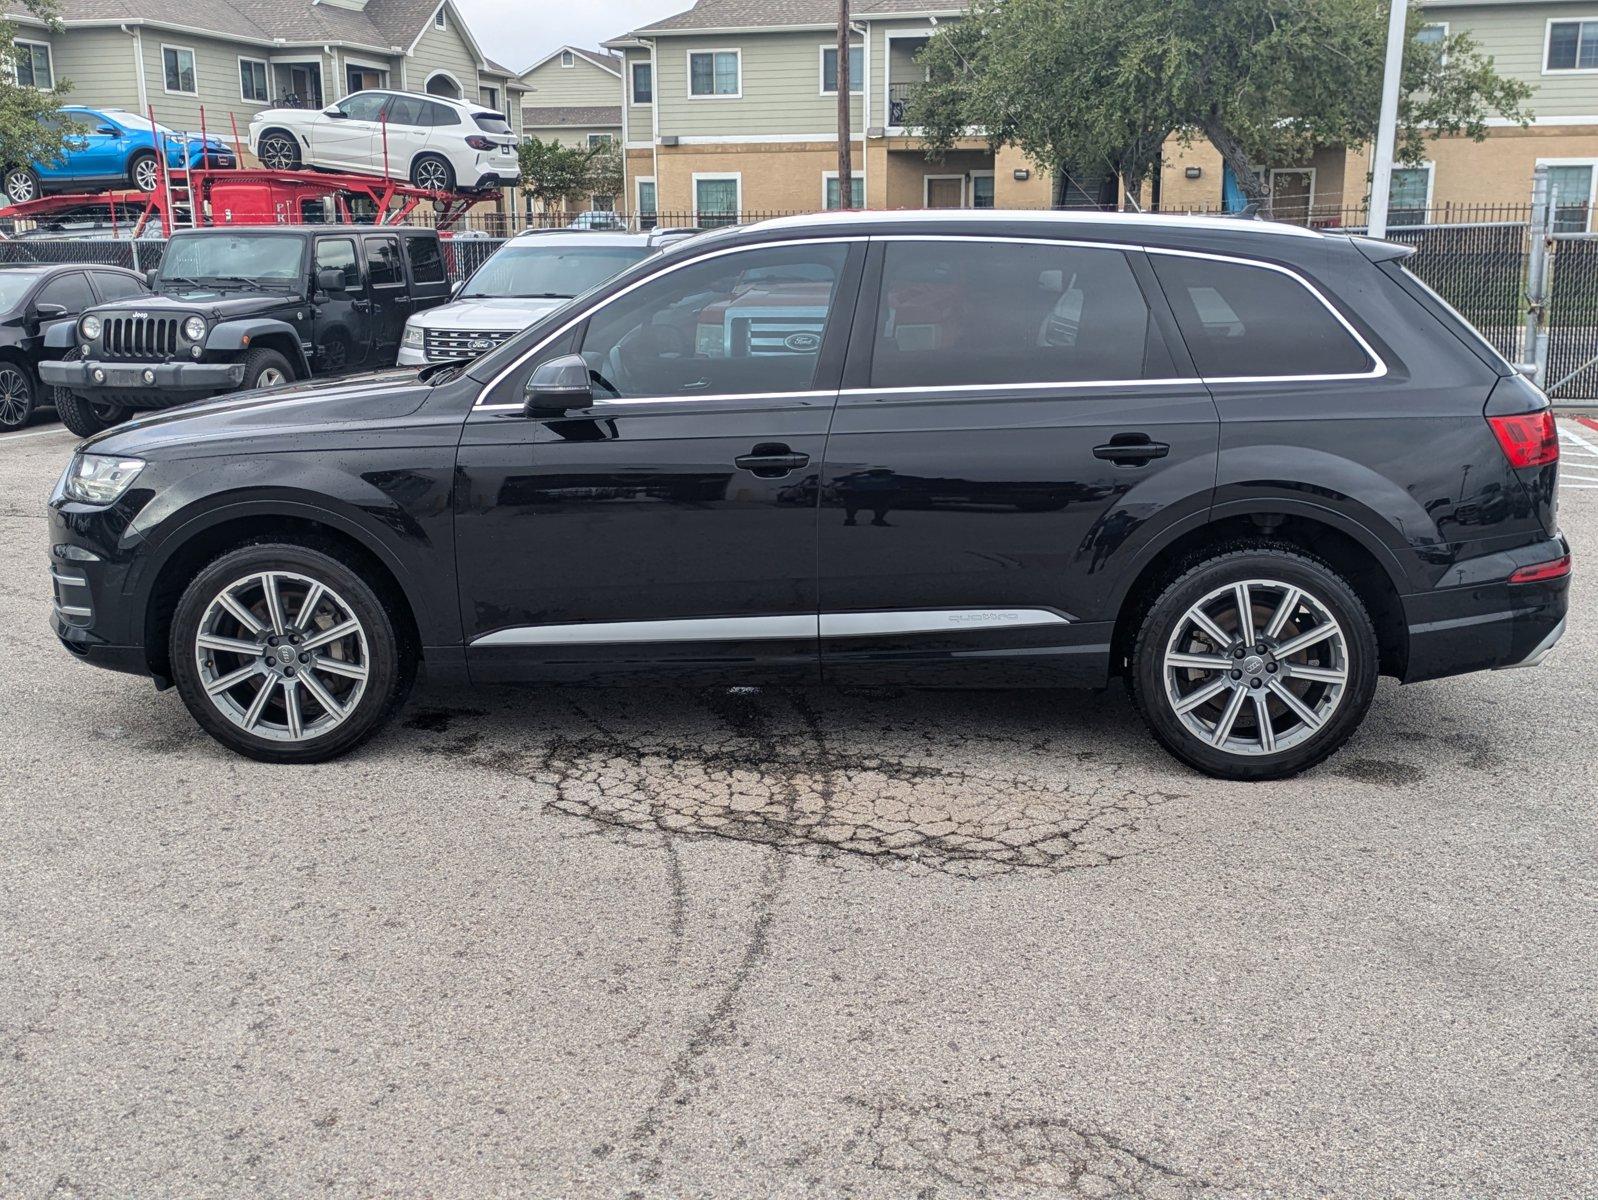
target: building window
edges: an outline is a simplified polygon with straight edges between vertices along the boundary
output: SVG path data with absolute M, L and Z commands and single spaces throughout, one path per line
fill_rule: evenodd
M 1598 20 L 1579 21 L 1553 21 L 1549 22 L 1545 55 L 1545 71 L 1598 71 Z
M 1429 23 L 1420 27 L 1415 36 L 1415 41 L 1420 44 L 1430 46 L 1440 45 L 1448 37 L 1448 23 Z
M 590 211 L 610 213 L 615 211 L 615 197 L 611 194 L 593 194 L 590 198 Z
M 560 66 L 563 68 L 570 68 L 574 67 L 575 59 L 574 53 L 568 50 L 562 50 L 560 57 Z
M 162 45 L 162 52 L 165 90 L 169 93 L 197 95 L 197 89 L 194 51 L 190 48 Z
M 1583 233 L 1589 230 L 1594 197 L 1595 163 L 1549 164 L 1549 183 L 1554 212 L 1554 230 L 1558 233 Z
M 1428 166 L 1394 168 L 1391 174 L 1389 225 L 1415 225 L 1425 223 L 1430 205 L 1432 172 Z
M 633 63 L 631 69 L 632 103 L 636 105 L 652 104 L 653 98 L 652 64 L 647 62 Z
M 42 90 L 52 90 L 54 86 L 51 48 L 48 44 L 18 40 L 14 42 L 16 50 L 14 62 L 17 82 L 19 86 L 36 88 Z
M 837 172 L 824 172 L 824 206 L 827 211 L 840 209 L 840 190 Z M 858 174 L 851 174 L 851 209 L 864 209 L 864 178 Z
M 689 52 L 689 94 L 693 97 L 738 97 L 741 93 L 741 53 L 736 50 Z
M 821 94 L 836 94 L 838 89 L 837 84 L 837 46 L 822 46 L 821 51 Z M 864 54 L 862 45 L 851 45 L 849 57 L 849 89 L 851 94 L 864 94 Z
M 741 177 L 737 175 L 696 175 L 693 180 L 695 224 L 706 227 L 729 225 L 737 222 L 740 208 Z
M 480 101 L 483 106 L 499 111 L 499 99 L 498 88 L 483 86 L 480 90 Z
M 346 93 L 350 94 L 370 89 L 383 88 L 387 86 L 387 72 L 355 65 L 346 65 Z
M 591 148 L 601 146 L 607 146 L 613 143 L 614 139 L 613 135 L 608 133 L 588 133 L 587 138 L 588 146 Z
M 647 230 L 656 227 L 658 206 L 656 183 L 653 178 L 641 178 L 636 181 L 637 191 L 637 209 L 640 229 Z
M 433 19 L 433 24 L 435 28 L 442 30 L 447 28 L 447 17 L 443 6 L 441 5 L 435 12 Z
M 269 98 L 267 63 L 263 60 L 239 58 L 241 99 L 252 102 L 267 102 Z
M 971 179 L 971 199 L 972 207 L 978 209 L 991 209 L 995 207 L 995 176 L 991 174 L 984 174 L 974 173 Z

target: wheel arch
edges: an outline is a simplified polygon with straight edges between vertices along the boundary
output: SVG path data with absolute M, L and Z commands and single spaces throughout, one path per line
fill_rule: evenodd
M 1391 550 L 1363 527 L 1327 510 L 1290 504 L 1278 504 L 1240 510 L 1237 505 L 1216 510 L 1206 523 L 1179 525 L 1144 550 L 1118 600 L 1112 644 L 1112 672 L 1124 674 L 1143 614 L 1164 586 L 1199 561 L 1227 547 L 1261 542 L 1297 549 L 1322 560 L 1347 579 L 1369 611 L 1377 632 L 1382 674 L 1403 677 L 1409 660 L 1408 627 L 1401 598 L 1404 575 Z
M 268 319 L 225 321 L 214 327 L 206 337 L 206 351 L 237 352 L 255 348 L 268 348 L 280 352 L 295 369 L 301 379 L 310 378 L 312 371 L 298 333 L 293 326 L 284 321 Z

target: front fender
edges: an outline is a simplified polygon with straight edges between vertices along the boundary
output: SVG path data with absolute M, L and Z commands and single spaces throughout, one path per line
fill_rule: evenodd
M 46 349 L 59 351 L 72 349 L 76 344 L 77 320 L 64 320 L 53 323 L 44 330 L 43 343 Z
M 292 347 L 290 358 L 302 378 L 308 377 L 311 372 L 298 331 L 289 322 L 272 318 L 245 318 L 220 322 L 210 330 L 205 343 L 206 352 L 230 353 L 242 351 L 252 344 L 269 338 Z

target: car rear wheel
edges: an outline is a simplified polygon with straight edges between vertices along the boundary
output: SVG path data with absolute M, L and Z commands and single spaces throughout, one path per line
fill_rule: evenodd
M 438 154 L 422 154 L 414 161 L 411 170 L 411 181 L 416 187 L 441 191 L 453 191 L 456 185 L 455 172 L 447 159 Z
M 293 170 L 301 167 L 301 157 L 299 143 L 290 133 L 280 130 L 272 130 L 263 135 L 258 146 L 258 156 L 264 166 L 272 170 Z
M 212 562 L 188 586 L 175 611 L 170 646 L 173 679 L 188 709 L 202 727 L 225 746 L 253 759 L 286 763 L 323 761 L 348 751 L 371 736 L 401 706 L 414 678 L 414 660 L 377 589 L 360 571 L 321 547 L 288 543 L 247 545 Z
M 1334 753 L 1354 734 L 1372 702 L 1379 668 L 1378 644 L 1372 621 L 1353 587 L 1326 564 L 1294 549 L 1266 544 L 1230 551 L 1191 568 L 1162 590 L 1144 615 L 1133 650 L 1129 685 L 1136 705 L 1156 738 L 1175 756 L 1209 775 L 1238 780 L 1278 779 L 1300 773 Z
M 0 364 L 0 430 L 13 430 L 22 428 L 31 417 L 35 406 L 36 389 L 30 371 L 16 363 L 5 362 Z
M 155 153 L 140 153 L 129 160 L 128 177 L 132 186 L 142 192 L 154 192 L 159 182 L 159 172 L 157 159 Z
M 110 403 L 91 401 L 62 389 L 56 389 L 54 394 L 57 413 L 62 423 L 68 430 L 81 437 L 91 436 L 113 426 L 126 418 L 128 410 L 122 406 Z
M 295 375 L 292 366 L 283 355 L 273 350 L 262 348 L 250 351 L 245 360 L 244 378 L 241 387 L 245 390 L 279 387 L 294 381 Z
M 6 172 L 4 178 L 4 190 L 7 197 L 12 203 L 23 203 L 41 198 L 41 191 L 39 177 L 30 167 L 15 167 Z

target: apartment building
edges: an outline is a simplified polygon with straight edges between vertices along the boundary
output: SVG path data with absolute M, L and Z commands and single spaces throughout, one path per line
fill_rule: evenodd
M 526 135 L 575 147 L 589 146 L 601 141 L 620 142 L 622 135 L 622 89 L 623 59 L 617 54 L 565 45 L 529 66 L 519 77 L 523 92 L 522 126 Z

